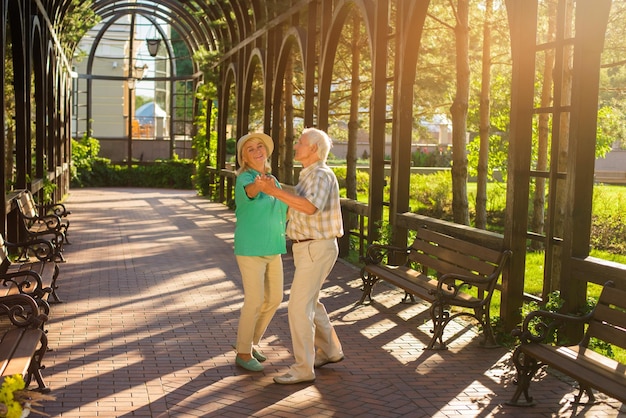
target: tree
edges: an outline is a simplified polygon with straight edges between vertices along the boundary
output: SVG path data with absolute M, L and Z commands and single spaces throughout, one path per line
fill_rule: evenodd
M 357 200 L 356 162 L 358 158 L 357 153 L 357 144 L 359 125 L 359 110 L 360 104 L 359 100 L 360 86 L 361 85 L 359 76 L 360 70 L 360 17 L 355 13 L 352 18 L 351 26 L 352 31 L 350 40 L 352 57 L 351 70 L 351 78 L 350 113 L 348 125 L 348 146 L 346 159 L 347 163 L 346 182 L 347 198 Z
M 453 186 L 453 220 L 459 224 L 469 225 L 469 215 L 467 193 L 467 164 L 466 149 L 467 115 L 469 96 L 470 75 L 469 58 L 469 0 L 458 0 L 456 11 L 455 41 L 456 51 L 456 94 L 450 110 L 452 121 L 453 130 L 452 134 L 453 148 L 452 180 Z
M 491 124 L 490 119 L 490 100 L 491 78 L 491 23 L 493 8 L 493 0 L 486 0 L 483 27 L 482 78 L 481 80 L 479 131 L 480 142 L 477 172 L 476 218 L 475 223 L 477 228 L 485 229 L 487 222 L 486 210 L 487 198 L 487 187 L 490 128 Z

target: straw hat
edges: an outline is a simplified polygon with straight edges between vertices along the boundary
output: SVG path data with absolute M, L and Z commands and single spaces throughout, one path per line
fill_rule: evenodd
M 266 134 L 262 133 L 248 133 L 240 138 L 237 142 L 237 159 L 240 165 L 243 163 L 241 151 L 245 143 L 252 139 L 258 139 L 262 141 L 267 149 L 268 152 L 268 156 L 272 154 L 274 147 L 273 141 L 271 137 Z

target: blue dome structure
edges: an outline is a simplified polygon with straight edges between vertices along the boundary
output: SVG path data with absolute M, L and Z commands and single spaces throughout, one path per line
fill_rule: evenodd
M 157 118 L 161 118 L 165 119 L 167 117 L 167 113 L 157 104 L 154 102 L 148 102 L 136 109 L 135 116 L 136 118 L 141 125 L 149 124 L 154 125 Z

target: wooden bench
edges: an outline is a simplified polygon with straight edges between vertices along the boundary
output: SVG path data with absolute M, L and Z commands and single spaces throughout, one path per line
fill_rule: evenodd
M 53 296 L 50 302 L 59 303 L 62 302 L 57 293 L 58 286 L 57 281 L 60 269 L 54 259 L 54 250 L 51 243 L 45 240 L 35 240 L 24 243 L 13 243 L 5 241 L 0 233 L 0 284 L 0 296 L 19 293 L 26 294 L 34 298 L 40 304 L 40 308 L 44 313 L 49 314 L 49 307 L 48 302 L 49 296 Z M 11 261 L 10 253 L 17 254 L 25 253 L 29 255 L 28 261 Z
M 40 204 L 36 203 L 33 195 L 30 190 L 26 189 L 18 189 L 20 193 L 23 193 L 27 195 L 26 197 L 30 203 L 30 204 L 34 206 L 40 216 L 41 215 L 52 214 L 60 217 L 61 218 L 67 218 L 71 213 L 63 203 L 56 202 Z M 69 220 L 63 222 L 69 227 Z
M 513 330 L 513 335 L 520 337 L 521 343 L 514 351 L 512 359 L 517 371 L 516 390 L 508 404 L 518 406 L 530 406 L 535 404 L 529 393 L 529 385 L 539 369 L 545 365 L 553 368 L 571 377 L 579 383 L 579 391 L 573 402 L 579 403 L 583 394 L 587 394 L 589 404 L 595 402 L 593 388 L 626 404 L 626 365 L 604 356 L 590 349 L 589 345 L 592 338 L 626 349 L 626 291 L 614 287 L 612 282 L 607 282 L 602 291 L 597 304 L 591 313 L 583 316 L 575 316 L 540 310 L 529 313 L 524 320 L 521 329 Z M 556 346 L 546 342 L 546 338 L 553 335 L 556 329 L 573 324 L 586 327 L 586 331 L 581 341 L 576 345 Z M 523 393 L 525 401 L 519 401 Z
M 25 189 L 16 199 L 19 216 L 22 221 L 23 229 L 26 234 L 26 240 L 29 241 L 39 239 L 48 239 L 54 246 L 56 259 L 60 261 L 64 261 L 62 253 L 63 249 L 63 245 L 68 243 L 67 238 L 67 231 L 69 227 L 69 221 L 54 213 L 39 214 L 39 208 L 34 201 L 32 194 Z
M 489 314 L 492 295 L 505 264 L 511 253 L 509 250 L 497 251 L 422 227 L 417 230 L 416 238 L 409 247 L 398 247 L 374 244 L 369 246 L 364 260 L 366 264 L 361 271 L 361 277 L 364 283 L 362 296 L 358 304 L 372 298 L 372 289 L 379 279 L 403 289 L 412 300 L 414 295 L 431 303 L 430 314 L 433 324 L 432 337 L 426 349 L 446 349 L 443 334 L 446 325 L 455 318 L 463 315 L 475 318 L 482 327 L 485 346 L 496 346 Z M 466 308 L 451 312 L 450 307 Z M 398 266 L 394 261 L 399 258 L 403 259 Z
M 21 374 L 24 378 L 27 388 L 34 377 L 37 382 L 39 391 L 44 392 L 50 391 L 43 379 L 41 372 L 43 367 L 42 360 L 48 348 L 47 336 L 43 329 L 43 323 L 47 320 L 47 316 L 39 311 L 37 303 L 27 295 L 18 294 L 0 297 L 0 313 L 7 318 L 3 324 L 3 334 L 0 340 L 0 377 Z

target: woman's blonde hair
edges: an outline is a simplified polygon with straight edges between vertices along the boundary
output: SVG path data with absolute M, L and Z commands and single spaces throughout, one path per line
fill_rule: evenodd
M 269 159 L 271 154 L 265 142 L 259 138 L 253 137 L 244 142 L 248 142 L 255 141 L 264 145 L 266 149 L 268 155 L 266 156 L 268 157 L 265 161 L 264 170 L 265 170 L 263 174 L 271 172 L 271 165 Z M 250 169 L 250 167 L 245 159 L 241 157 L 240 166 L 236 171 L 236 176 Z M 243 149 L 244 144 L 240 147 Z

